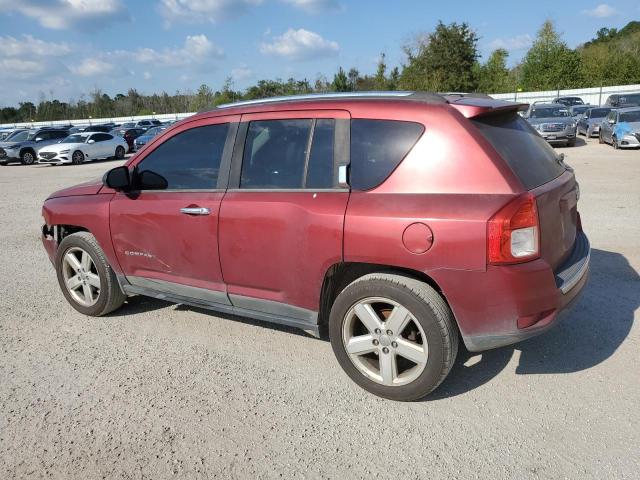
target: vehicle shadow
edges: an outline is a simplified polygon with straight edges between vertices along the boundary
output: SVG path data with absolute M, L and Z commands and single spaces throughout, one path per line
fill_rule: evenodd
M 480 353 L 468 352 L 462 345 L 455 364 L 447 378 L 439 388 L 424 400 L 431 401 L 463 394 L 486 383 L 499 374 L 508 365 L 516 350 L 520 352 L 516 374 L 561 374 L 582 371 L 599 364 L 612 356 L 628 335 L 633 324 L 635 311 L 640 305 L 640 277 L 624 256 L 618 253 L 593 249 L 591 255 L 590 278 L 581 297 L 569 312 L 565 313 L 558 326 L 545 334 L 512 346 Z

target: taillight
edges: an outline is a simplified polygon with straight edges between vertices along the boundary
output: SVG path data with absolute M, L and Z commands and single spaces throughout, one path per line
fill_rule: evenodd
M 496 265 L 522 263 L 538 258 L 540 254 L 539 249 L 539 242 L 540 231 L 537 207 L 535 197 L 530 194 L 525 194 L 512 201 L 498 211 L 488 222 L 488 263 Z

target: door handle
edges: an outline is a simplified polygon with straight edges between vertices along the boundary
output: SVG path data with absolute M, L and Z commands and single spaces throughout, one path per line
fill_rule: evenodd
M 209 208 L 199 207 L 186 207 L 180 209 L 180 213 L 190 215 L 210 215 L 210 212 L 211 213 Z

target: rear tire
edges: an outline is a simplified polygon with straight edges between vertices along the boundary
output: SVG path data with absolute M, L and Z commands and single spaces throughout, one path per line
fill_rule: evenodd
M 602 133 L 599 133 L 598 139 L 598 143 L 600 144 L 604 144 L 605 143 L 603 138 Z
M 443 298 L 427 284 L 411 278 L 393 274 L 376 273 L 363 276 L 350 284 L 339 294 L 332 306 L 329 323 L 330 338 L 333 350 L 340 365 L 352 380 L 367 391 L 382 397 L 399 401 L 412 401 L 424 397 L 440 385 L 453 366 L 458 350 L 458 333 L 453 315 Z M 374 316 L 368 317 L 364 313 L 374 312 Z M 398 322 L 397 318 L 405 318 L 405 323 Z M 385 378 L 385 371 L 394 373 Z M 373 327 L 379 322 L 380 326 L 377 330 Z
M 83 314 L 93 316 L 101 316 L 109 313 L 119 308 L 126 301 L 126 296 L 120 287 L 115 274 L 109 264 L 102 250 L 93 235 L 87 232 L 78 232 L 65 237 L 60 244 L 56 255 L 55 264 L 59 284 L 64 296 L 74 309 Z M 77 261 L 69 260 L 69 255 L 73 256 Z
M 120 160 L 124 159 L 125 155 L 125 151 L 124 147 L 120 146 L 117 146 L 115 152 L 115 159 Z
M 77 150 L 73 152 L 72 157 L 72 164 L 75 165 L 79 165 L 83 163 L 85 159 L 84 155 L 81 151 Z

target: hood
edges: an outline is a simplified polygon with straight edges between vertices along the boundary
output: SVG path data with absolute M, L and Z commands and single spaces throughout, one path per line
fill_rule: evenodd
M 572 117 L 547 117 L 545 118 L 529 118 L 528 121 L 533 125 L 538 125 L 544 123 L 560 123 L 569 124 L 575 122 L 575 119 Z
M 79 149 L 87 145 L 83 143 L 55 143 L 48 145 L 44 146 L 40 151 L 54 152 L 58 153 L 64 150 Z
M 48 199 L 56 198 L 73 196 L 92 195 L 97 194 L 103 186 L 102 178 L 99 178 L 86 182 L 70 187 L 57 191 L 49 195 Z
M 18 142 L 8 141 L 10 142 L 0 142 L 0 147 L 7 148 L 11 148 L 21 146 L 31 142 L 26 141 Z
M 620 122 L 617 127 L 620 131 L 629 133 L 632 132 L 640 132 L 640 122 Z

